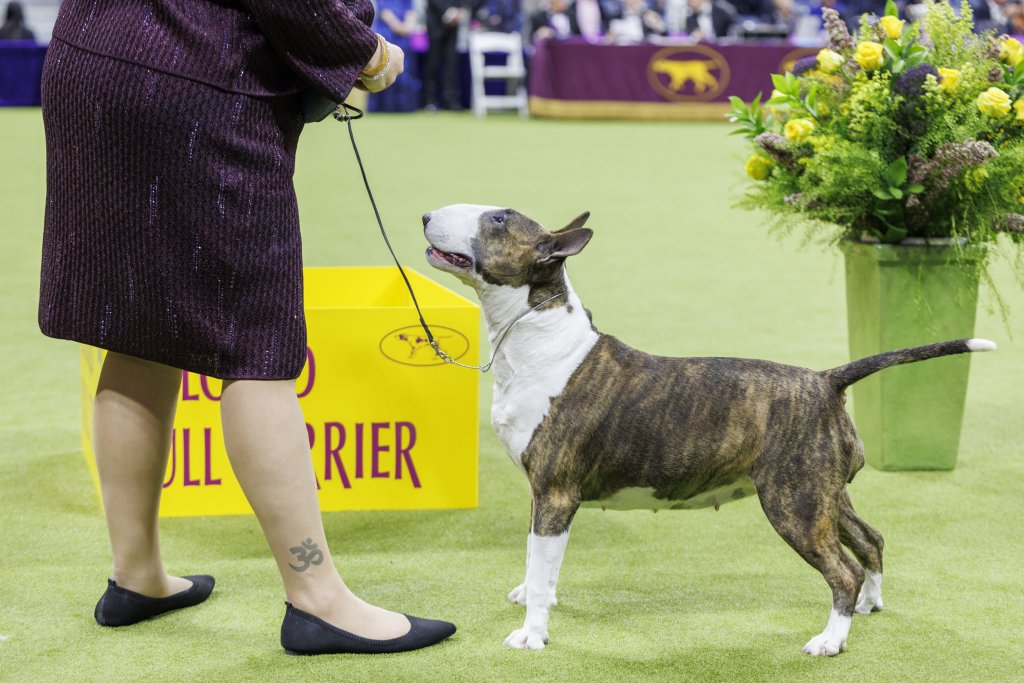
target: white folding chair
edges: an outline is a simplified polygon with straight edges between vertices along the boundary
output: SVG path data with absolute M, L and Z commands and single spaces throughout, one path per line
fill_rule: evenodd
M 528 103 L 525 84 L 526 72 L 523 56 L 522 36 L 518 33 L 474 32 L 469 34 L 469 53 L 472 82 L 473 112 L 478 116 L 485 116 L 488 110 L 517 109 L 521 116 L 528 116 Z M 505 95 L 487 95 L 485 85 L 487 80 L 502 80 L 506 82 Z M 501 65 L 485 65 L 485 57 L 486 53 L 499 53 L 505 55 L 505 63 Z

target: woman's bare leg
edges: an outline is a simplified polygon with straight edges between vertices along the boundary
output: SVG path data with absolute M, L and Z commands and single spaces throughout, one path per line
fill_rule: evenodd
M 164 597 L 187 589 L 192 582 L 165 574 L 160 555 L 158 532 L 158 513 L 181 377 L 181 370 L 133 357 L 111 352 L 104 359 L 94 404 L 94 446 L 114 564 L 112 577 L 119 586 L 152 597 Z
M 359 599 L 347 588 L 334 566 L 323 528 L 305 423 L 296 395 L 294 381 L 225 381 L 221 402 L 221 411 L 225 443 L 232 468 L 257 516 L 283 579 L 287 600 L 299 609 L 311 613 L 344 630 L 372 639 L 389 639 L 409 632 L 410 624 L 403 615 L 372 606 Z

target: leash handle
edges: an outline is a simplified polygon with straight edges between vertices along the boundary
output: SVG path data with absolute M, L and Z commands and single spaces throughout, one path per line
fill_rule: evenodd
M 440 348 L 424 318 L 411 284 L 389 240 L 367 178 L 366 172 L 357 147 L 351 121 L 363 118 L 364 112 L 358 108 L 341 102 L 332 113 L 335 119 L 346 124 L 354 153 L 372 208 L 382 236 L 410 294 L 421 325 L 434 352 L 444 363 L 485 373 L 490 370 L 502 345 L 513 326 L 529 314 L 551 301 L 567 293 L 563 291 L 550 297 L 516 317 L 502 332 L 492 352 L 490 360 L 482 366 L 471 366 L 460 363 Z

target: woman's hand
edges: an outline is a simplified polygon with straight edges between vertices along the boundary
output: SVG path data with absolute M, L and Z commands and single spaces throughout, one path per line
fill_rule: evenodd
M 355 87 L 372 93 L 381 92 L 394 83 L 397 78 L 404 70 L 404 53 L 400 47 L 386 42 L 383 38 L 379 38 L 377 50 L 364 70 Z

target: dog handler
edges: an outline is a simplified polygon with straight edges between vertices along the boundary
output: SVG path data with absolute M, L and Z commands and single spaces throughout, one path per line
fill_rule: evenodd
M 230 463 L 263 529 L 283 579 L 287 604 L 281 639 L 286 650 L 302 654 L 405 651 L 437 643 L 456 631 L 451 623 L 406 616 L 367 604 L 350 592 L 334 567 L 321 519 L 304 421 L 294 389 L 306 352 L 300 233 L 293 179 L 296 145 L 304 123 L 304 103 L 315 97 L 342 102 L 354 86 L 376 93 L 390 86 L 403 70 L 403 52 L 368 29 L 374 14 L 370 0 L 64 0 L 43 72 L 43 111 L 47 149 L 47 194 L 38 323 L 45 334 L 107 349 L 95 399 L 95 450 L 113 556 L 113 575 L 94 613 L 101 626 L 122 626 L 206 600 L 215 584 L 212 576 L 171 577 L 164 572 L 158 541 L 158 507 L 183 369 L 225 380 L 220 410 Z

